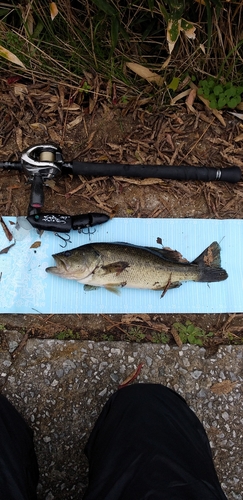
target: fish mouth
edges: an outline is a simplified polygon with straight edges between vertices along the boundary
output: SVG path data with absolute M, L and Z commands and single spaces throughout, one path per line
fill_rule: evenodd
M 65 261 L 59 256 L 57 256 L 53 255 L 54 261 L 55 259 L 56 266 L 46 268 L 46 272 L 48 273 L 59 274 L 67 273 L 68 271 L 68 267 Z

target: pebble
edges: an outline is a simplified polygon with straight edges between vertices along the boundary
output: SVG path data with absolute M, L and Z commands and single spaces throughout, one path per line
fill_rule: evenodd
M 228 500 L 243 500 L 242 493 L 243 466 L 242 462 L 243 388 L 242 346 L 221 346 L 213 357 L 205 357 L 205 349 L 194 346 L 185 345 L 180 348 L 170 345 L 125 343 L 121 342 L 63 341 L 36 339 L 30 339 L 13 362 L 8 351 L 0 354 L 0 368 L 2 391 L 22 414 L 33 428 L 40 467 L 40 498 L 47 500 L 62 498 L 66 500 L 77 500 L 82 497 L 87 483 L 87 462 L 83 450 L 91 429 L 105 402 L 123 380 L 129 376 L 139 363 L 143 363 L 143 368 L 134 383 L 161 383 L 177 391 L 183 396 L 205 426 L 212 447 L 216 469 Z M 226 380 L 236 382 L 229 393 L 212 393 L 211 386 Z M 12 339 L 9 331 L 9 346 L 16 342 L 16 331 Z

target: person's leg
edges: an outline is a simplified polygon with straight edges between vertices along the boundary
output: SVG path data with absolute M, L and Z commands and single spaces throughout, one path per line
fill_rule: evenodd
M 225 500 L 226 498 L 220 486 L 214 467 L 208 439 L 201 423 L 182 397 L 173 391 L 161 385 L 153 384 L 137 384 L 119 390 L 110 398 L 104 407 L 96 423 L 86 446 L 85 451 L 89 461 L 89 486 L 83 499 L 88 500 L 140 500 L 144 499 L 177 500 Z
M 12 405 L 4 396 L 0 395 L 0 500 L 32 500 L 36 499 L 36 491 L 38 480 L 38 467 L 33 442 L 33 435 L 31 430 L 17 411 Z

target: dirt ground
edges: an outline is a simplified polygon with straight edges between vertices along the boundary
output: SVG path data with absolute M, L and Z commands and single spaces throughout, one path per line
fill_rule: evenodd
M 186 104 L 157 108 L 151 98 L 134 98 L 124 105 L 122 100 L 111 98 L 100 85 L 98 93 L 87 96 L 62 86 L 52 87 L 47 84 L 32 84 L 19 80 L 3 79 L 0 85 L 0 108 L 1 124 L 0 141 L 1 161 L 18 161 L 24 148 L 37 144 L 57 143 L 62 149 L 64 161 L 75 160 L 94 162 L 163 165 L 185 165 L 223 167 L 233 166 L 243 167 L 243 154 L 242 150 L 243 128 L 241 120 L 226 112 L 217 117 L 201 103 L 196 103 L 189 108 Z M 46 187 L 44 210 L 72 215 L 91 211 L 104 212 L 113 217 L 198 218 L 243 218 L 243 199 L 242 182 L 235 184 L 220 182 L 186 182 L 152 179 L 132 179 L 113 177 L 86 178 L 67 175 L 57 178 Z M 138 341 L 159 341 L 154 332 L 169 334 L 169 341 L 175 342 L 171 327 L 175 321 L 189 321 L 207 331 L 214 331 L 214 337 L 207 340 L 207 345 L 213 348 L 221 343 L 241 343 L 243 338 L 241 322 L 242 315 L 225 315 L 142 315 L 130 317 L 129 327 L 125 316 L 115 315 L 68 315 L 60 316 L 28 315 L 0 315 L 0 324 L 12 329 L 17 327 L 30 336 L 53 337 L 61 333 L 68 338 L 129 340 Z M 14 216 L 27 214 L 30 194 L 30 185 L 24 175 L 15 171 L 1 171 L 0 172 L 0 214 Z M 131 336 L 131 325 L 135 329 Z M 143 331 L 143 335 L 135 334 Z

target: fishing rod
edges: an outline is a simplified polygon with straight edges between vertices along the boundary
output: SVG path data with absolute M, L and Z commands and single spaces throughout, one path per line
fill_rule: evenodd
M 241 179 L 241 169 L 237 166 L 221 168 L 185 166 L 149 165 L 135 164 L 137 165 L 83 162 L 74 160 L 69 162 L 63 160 L 62 152 L 59 146 L 52 144 L 39 144 L 27 148 L 21 155 L 20 161 L 10 162 L 0 162 L 0 168 L 7 170 L 16 170 L 24 173 L 31 184 L 31 193 L 27 219 L 35 228 L 56 231 L 68 232 L 71 228 L 80 230 L 83 227 L 88 227 L 105 222 L 110 218 L 105 214 L 86 214 L 78 216 L 67 216 L 68 226 L 70 229 L 65 229 L 63 220 L 60 224 L 60 214 L 44 214 L 39 211 L 44 204 L 44 187 L 45 181 L 65 174 L 80 175 L 89 177 L 98 176 L 116 176 L 140 178 L 153 178 L 186 181 L 202 181 L 206 182 L 215 181 L 222 181 L 232 183 L 238 183 Z

